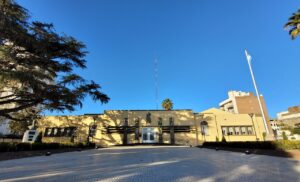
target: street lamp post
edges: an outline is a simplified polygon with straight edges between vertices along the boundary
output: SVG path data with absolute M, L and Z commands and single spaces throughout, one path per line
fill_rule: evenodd
M 254 113 L 250 113 L 249 115 L 251 119 L 254 131 L 256 138 L 257 141 L 258 139 L 255 127 L 253 119 Z
M 194 122 L 196 134 L 196 144 L 198 147 L 198 133 L 197 120 L 196 115 L 197 117 L 197 113 L 194 113 Z

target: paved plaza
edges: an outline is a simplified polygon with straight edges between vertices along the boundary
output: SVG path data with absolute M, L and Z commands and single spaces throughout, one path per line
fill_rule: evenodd
M 139 146 L 135 147 L 117 147 L 102 149 L 97 149 L 78 152 L 73 152 L 56 154 L 49 156 L 43 156 L 4 161 L 0 161 L 0 181 L 8 182 L 11 181 L 60 181 L 64 182 L 69 181 L 126 181 L 128 182 L 137 181 L 161 182 L 174 181 L 184 182 L 189 181 L 204 181 L 208 182 L 219 181 L 250 181 L 254 182 L 259 181 L 278 181 L 287 182 L 300 181 L 300 161 L 284 158 L 259 155 L 247 155 L 240 153 L 186 147 L 156 146 Z

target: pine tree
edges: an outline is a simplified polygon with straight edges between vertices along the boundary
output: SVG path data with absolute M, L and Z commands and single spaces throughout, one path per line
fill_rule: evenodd
M 13 117 L 14 114 L 22 110 L 36 106 L 51 111 L 55 110 L 62 111 L 67 110 L 74 111 L 76 107 L 82 106 L 82 101 L 87 95 L 91 96 L 94 101 L 99 101 L 106 104 L 109 100 L 109 97 L 100 91 L 101 86 L 93 81 L 87 81 L 79 75 L 74 72 L 75 68 L 86 69 L 86 60 L 84 59 L 87 53 L 85 45 L 73 37 L 56 33 L 52 24 L 35 21 L 30 21 L 28 11 L 19 5 L 13 0 L 0 0 L 0 116 L 12 119 L 18 119 Z

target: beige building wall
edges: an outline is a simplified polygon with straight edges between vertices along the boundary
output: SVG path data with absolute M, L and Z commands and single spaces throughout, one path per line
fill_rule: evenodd
M 122 128 L 126 125 L 126 121 L 128 121 L 127 139 L 126 142 L 128 144 L 143 143 L 142 137 L 143 129 L 151 128 L 155 133 L 155 143 L 159 143 L 159 135 L 162 130 L 162 143 L 169 144 L 172 142 L 170 122 L 170 118 L 173 118 L 174 124 L 174 138 L 175 144 L 184 145 L 198 145 L 206 141 L 216 141 L 216 137 L 221 141 L 223 135 L 227 141 L 250 141 L 263 140 L 263 133 L 265 131 L 262 118 L 258 116 L 253 116 L 253 123 L 249 114 L 236 114 L 213 108 L 199 113 L 195 113 L 191 110 L 175 110 L 171 111 L 155 110 L 113 110 L 105 111 L 104 114 L 96 115 L 68 116 L 48 116 L 41 119 L 38 124 L 38 128 L 43 134 L 42 142 L 59 142 L 63 143 L 78 142 L 85 142 L 89 139 L 90 142 L 94 142 L 98 145 L 104 146 L 121 145 L 124 143 L 124 136 Z M 222 127 L 230 127 L 235 126 L 243 127 L 245 126 L 253 128 L 253 134 L 235 135 L 222 134 Z M 48 131 L 54 132 L 58 130 L 50 128 L 67 128 L 69 127 L 76 127 L 77 129 L 73 136 L 63 136 L 61 137 L 47 134 Z M 93 137 L 88 137 L 89 129 L 93 125 L 97 126 L 95 134 Z M 206 134 L 203 130 L 201 123 L 207 123 Z M 162 122 L 162 128 L 159 124 L 160 117 Z M 139 127 L 135 127 L 137 122 L 139 120 Z M 136 132 L 138 129 L 138 136 Z M 149 120 L 151 117 L 151 123 Z
M 232 111 L 233 113 L 240 114 L 252 114 L 252 113 L 258 116 L 262 116 L 257 97 L 251 92 L 232 91 L 228 91 L 228 96 L 229 98 L 219 104 L 220 108 L 225 111 Z M 270 120 L 265 102 L 263 96 L 260 96 L 260 100 L 262 105 L 263 110 L 266 120 L 268 128 L 272 138 L 273 133 L 272 126 L 271 128 Z M 229 110 L 228 109 L 228 108 L 232 108 L 233 109 Z
M 201 141 L 216 141 L 216 137 L 217 138 L 221 141 L 224 135 L 226 141 L 256 141 L 257 139 L 260 141 L 264 140 L 263 133 L 266 132 L 263 122 L 263 121 L 262 117 L 254 115 L 253 120 L 253 122 L 251 118 L 248 114 L 237 114 L 223 111 L 219 109 L 214 108 L 206 110 L 200 113 L 202 120 L 204 120 L 208 122 L 208 129 L 209 127 L 208 135 L 202 135 L 201 133 L 200 140 Z M 251 134 L 246 134 L 242 135 L 242 134 L 237 135 L 233 134 L 234 135 L 223 134 L 222 131 L 222 127 L 252 127 L 253 129 L 253 133 Z M 197 124 L 200 125 L 200 123 Z
M 290 107 L 289 106 L 288 111 L 281 112 L 277 114 L 278 120 L 280 122 L 289 126 L 294 127 L 300 127 L 300 106 L 293 106 L 295 107 Z
M 39 122 L 39 130 L 45 133 L 47 128 L 54 128 L 77 127 L 76 136 L 73 141 L 76 142 L 86 142 L 88 138 L 89 127 L 94 124 L 97 125 L 96 133 L 94 137 L 90 137 L 89 140 L 97 143 L 104 146 L 117 145 L 123 144 L 123 137 L 124 137 L 122 133 L 107 133 L 107 127 L 119 127 L 125 125 L 125 117 L 128 121 L 128 126 L 134 127 L 137 120 L 139 121 L 139 132 L 140 136 L 143 128 L 154 128 L 154 130 L 158 132 L 159 128 L 158 122 L 160 117 L 162 120 L 162 126 L 170 126 L 170 118 L 173 118 L 174 126 L 189 126 L 194 127 L 194 115 L 192 110 L 174 110 L 170 111 L 156 110 L 109 110 L 100 115 L 94 115 L 72 116 L 49 116 L 42 118 Z M 71 142 L 71 137 L 51 137 L 47 136 L 42 138 L 43 142 Z M 183 133 L 175 133 L 175 144 L 185 144 L 190 143 L 185 140 L 179 140 L 180 136 L 189 137 L 194 137 L 195 134 Z M 141 136 L 136 141 L 135 133 L 127 133 L 127 143 L 129 144 L 142 142 Z M 170 134 L 165 132 L 162 135 L 163 143 L 171 143 Z M 148 113 L 151 113 L 151 122 L 147 122 L 146 117 Z M 189 139 L 186 140 L 191 141 Z

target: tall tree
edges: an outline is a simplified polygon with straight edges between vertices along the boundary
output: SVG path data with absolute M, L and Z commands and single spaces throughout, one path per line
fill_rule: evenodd
M 300 33 L 300 9 L 295 13 L 293 13 L 293 14 L 289 19 L 287 23 L 286 23 L 284 27 L 288 30 L 290 35 L 292 39 L 295 39 Z
M 17 120 L 13 120 L 9 122 L 9 128 L 11 133 L 17 135 L 23 135 L 26 130 L 31 129 L 33 128 L 29 128 L 33 126 L 34 129 L 34 123 L 36 123 L 41 117 L 40 112 L 41 112 L 40 108 L 32 107 L 21 110 L 22 111 L 16 112 L 10 115 L 14 118 L 17 118 Z M 22 122 L 19 121 L 21 120 Z
M 13 117 L 15 113 L 30 107 L 37 106 L 51 111 L 55 110 L 62 111 L 66 110 L 73 111 L 79 106 L 82 107 L 82 102 L 86 95 L 90 95 L 94 101 L 99 101 L 106 104 L 109 100 L 109 97 L 100 91 L 101 86 L 93 81 L 87 81 L 79 75 L 74 72 L 75 68 L 86 69 L 86 60 L 84 59 L 87 53 L 85 45 L 73 37 L 56 33 L 52 24 L 44 23 L 36 21 L 30 21 L 28 11 L 22 7 L 13 0 L 0 0 L 0 116 L 12 119 L 18 119 Z
M 162 105 L 162 107 L 166 110 L 172 110 L 173 108 L 173 103 L 171 99 L 167 98 L 168 99 L 163 100 Z

